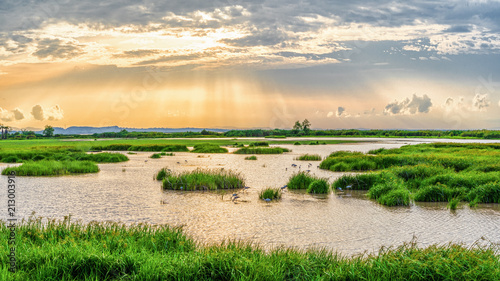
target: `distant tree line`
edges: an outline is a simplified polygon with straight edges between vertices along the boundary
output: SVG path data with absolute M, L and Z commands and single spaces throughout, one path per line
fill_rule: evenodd
M 248 130 L 233 130 L 225 132 L 223 136 L 230 137 L 260 137 L 283 136 L 287 137 L 308 136 L 321 136 L 344 137 L 440 137 L 440 138 L 455 137 L 485 139 L 500 139 L 500 131 L 480 130 L 358 130 L 354 129 L 336 130 L 307 130 L 307 134 L 303 129 L 299 130 L 294 128 L 293 130 L 285 130 L 281 129 L 267 130 L 258 129 Z
M 47 125 L 42 134 L 38 134 L 32 131 L 24 130 L 13 132 L 9 132 L 10 127 L 0 125 L 2 129 L 1 139 L 8 139 L 56 138 L 64 139 L 77 138 L 86 138 L 90 139 L 105 138 L 189 138 L 212 137 L 289 137 L 311 136 L 352 137 L 421 137 L 454 138 L 496 139 L 500 139 L 500 131 L 496 130 L 361 130 L 353 129 L 331 130 L 312 130 L 310 122 L 306 119 L 302 122 L 296 121 L 292 129 L 262 129 L 240 130 L 232 130 L 222 133 L 210 131 L 205 129 L 200 132 L 174 132 L 170 133 L 156 132 L 131 132 L 124 130 L 117 132 L 113 132 L 95 133 L 91 135 L 68 135 L 54 134 L 54 130 L 51 126 Z

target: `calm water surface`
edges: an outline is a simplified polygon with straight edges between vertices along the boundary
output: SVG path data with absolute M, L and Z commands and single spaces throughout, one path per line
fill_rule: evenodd
M 403 145 L 437 140 L 388 139 L 356 144 L 307 146 L 279 145 L 294 150 L 283 155 L 259 155 L 257 161 L 244 160 L 245 155 L 177 153 L 172 157 L 149 159 L 150 151 L 128 156 L 131 161 L 115 164 L 101 164 L 99 173 L 86 175 L 55 177 L 17 177 L 17 193 L 18 217 L 28 217 L 34 210 L 38 216 L 60 218 L 68 214 L 85 222 L 110 220 L 128 223 L 147 222 L 157 224 L 183 225 L 187 233 L 198 241 L 211 243 L 229 239 L 239 239 L 252 242 L 265 247 L 283 246 L 300 248 L 323 247 L 348 255 L 376 251 L 382 246 L 399 245 L 410 240 L 415 236 L 422 246 L 438 243 L 457 242 L 471 244 L 483 237 L 500 244 L 500 208 L 498 204 L 483 205 L 473 210 L 464 205 L 454 212 L 446 209 L 446 204 L 434 203 L 418 203 L 410 207 L 384 207 L 366 198 L 364 192 L 332 193 L 326 196 L 316 196 L 299 192 L 285 191 L 282 201 L 267 204 L 258 199 L 258 193 L 262 188 L 283 186 L 291 175 L 300 169 L 291 167 L 292 162 L 300 166 L 301 170 L 310 169 L 312 174 L 333 180 L 343 174 L 318 169 L 319 161 L 294 161 L 296 156 L 306 153 L 313 153 L 325 156 L 334 151 L 349 150 L 366 152 L 371 149 L 399 147 Z M 160 182 L 153 180 L 155 173 L 165 166 L 177 171 L 193 170 L 198 167 L 230 169 L 241 172 L 250 188 L 247 192 L 238 191 L 241 201 L 235 205 L 230 199 L 231 193 L 162 191 Z M 0 217 L 6 220 L 6 201 L 7 179 L 2 175 L 0 210 L 5 210 Z M 2 163 L 1 168 L 8 166 Z

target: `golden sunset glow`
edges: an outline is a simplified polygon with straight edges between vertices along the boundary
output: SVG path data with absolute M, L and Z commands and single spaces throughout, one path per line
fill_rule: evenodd
M 204 4 L 197 7 L 165 4 L 160 8 L 147 4 L 125 6 L 106 17 L 98 17 L 65 3 L 53 8 L 49 17 L 34 20 L 35 11 L 21 5 L 11 7 L 11 22 L 2 28 L 0 40 L 0 117 L 2 122 L 14 127 L 42 127 L 47 124 L 61 127 L 114 125 L 136 127 L 271 127 L 289 128 L 296 119 L 309 118 L 317 128 L 477 128 L 492 128 L 500 124 L 498 69 L 500 38 L 493 30 L 490 21 L 453 22 L 436 15 L 415 12 L 425 8 L 418 2 L 391 4 L 390 9 L 372 7 L 367 3 L 310 7 L 310 11 L 302 12 L 300 4 L 268 3 L 262 5 L 246 4 Z M 468 10 L 471 15 L 484 15 L 483 8 Z M 462 7 L 457 4 L 448 14 L 460 13 Z M 41 113 L 35 116 L 33 110 L 37 104 Z M 31 19 L 23 23 L 18 18 Z

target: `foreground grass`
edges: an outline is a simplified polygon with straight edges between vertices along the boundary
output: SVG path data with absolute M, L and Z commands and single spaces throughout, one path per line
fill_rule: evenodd
M 368 196 L 387 206 L 409 205 L 411 200 L 427 202 L 451 202 L 450 207 L 455 209 L 459 201 L 468 201 L 473 206 L 478 203 L 500 203 L 500 144 L 457 144 L 435 143 L 401 147 L 397 149 L 382 149 L 370 151 L 368 155 L 357 152 L 337 152 L 331 155 L 320 164 L 320 168 L 336 171 L 374 171 L 366 174 L 345 175 L 336 180 L 333 184 L 334 189 L 345 189 L 368 190 Z
M 238 173 L 233 172 L 229 170 L 219 170 L 221 169 L 209 170 L 198 169 L 188 172 L 175 173 L 165 168 L 160 170 L 156 176 L 156 180 L 162 180 L 163 189 L 180 190 L 188 191 L 201 190 L 237 189 L 244 187 L 244 178 Z
M 164 225 L 153 226 L 146 224 L 127 226 L 113 222 L 84 224 L 71 222 L 67 219 L 63 221 L 43 221 L 39 218 L 31 218 L 17 226 L 17 273 L 8 272 L 8 249 L 7 240 L 9 230 L 4 223 L 0 224 L 0 280 L 7 280 L 275 280 L 500 280 L 500 262 L 498 245 L 493 244 L 487 247 L 476 246 L 470 248 L 455 244 L 435 245 L 420 249 L 415 243 L 407 243 L 399 247 L 386 248 L 375 254 L 348 258 L 325 250 L 314 250 L 304 251 L 282 248 L 269 251 L 243 243 L 227 242 L 216 245 L 198 245 L 186 236 L 181 229 Z

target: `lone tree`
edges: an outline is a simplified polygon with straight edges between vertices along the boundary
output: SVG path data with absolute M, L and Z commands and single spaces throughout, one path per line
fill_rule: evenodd
M 302 126 L 300 122 L 297 120 L 294 125 L 293 128 L 293 133 L 296 134 L 300 131 L 302 130 Z
M 43 135 L 46 137 L 52 137 L 54 133 L 54 128 L 52 126 L 48 125 L 46 125 L 44 131 L 43 130 Z
M 311 124 L 307 119 L 303 119 L 305 120 L 302 123 L 302 128 L 305 134 L 308 134 L 310 132 L 310 128 Z

